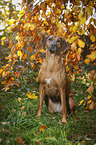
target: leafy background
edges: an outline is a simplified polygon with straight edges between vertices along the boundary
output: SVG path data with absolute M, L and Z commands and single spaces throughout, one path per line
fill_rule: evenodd
M 95 97 L 96 91 L 96 73 L 95 71 L 96 65 L 96 15 L 95 11 L 96 5 L 95 0 L 88 0 L 84 1 L 74 0 L 67 1 L 63 0 L 59 1 L 49 0 L 40 1 L 28 0 L 23 0 L 21 5 L 22 9 L 21 11 L 17 10 L 15 5 L 13 5 L 12 0 L 8 1 L 4 0 L 5 1 L 0 1 L 1 8 L 0 13 L 1 14 L 0 21 L 3 25 L 4 29 L 0 29 L 0 35 L 0 43 L 1 41 L 0 48 L 0 78 L 1 86 L 0 84 L 1 112 L 1 136 L 0 140 L 1 144 L 58 144 L 95 144 L 96 132 L 96 127 L 95 123 L 96 113 L 95 109 L 96 101 Z M 45 51 L 40 44 L 40 40 L 45 36 L 49 35 L 53 34 L 63 38 L 68 42 L 69 48 L 66 57 L 62 52 L 62 55 L 67 74 L 69 74 L 71 83 L 72 91 L 76 101 L 77 107 L 75 115 L 69 115 L 67 125 L 62 125 L 60 119 L 62 115 L 57 113 L 50 115 L 44 103 L 42 111 L 42 116 L 39 118 L 36 117 L 39 95 L 38 84 L 38 72 L 41 65 L 45 57 Z

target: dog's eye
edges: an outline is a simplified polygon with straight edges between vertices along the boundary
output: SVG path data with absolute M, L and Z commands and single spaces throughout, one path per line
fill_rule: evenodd
M 60 43 L 61 42 L 59 38 L 57 41 L 57 43 Z
M 54 39 L 50 38 L 47 40 L 51 41 Z

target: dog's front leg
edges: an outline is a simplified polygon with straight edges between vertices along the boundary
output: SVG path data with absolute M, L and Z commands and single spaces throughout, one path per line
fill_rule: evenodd
M 65 89 L 60 88 L 61 101 L 62 105 L 62 121 L 63 123 L 67 123 L 67 118 L 66 120 L 67 116 L 67 112 L 66 105 L 66 100 Z
M 41 111 L 42 105 L 44 98 L 44 89 L 43 84 L 40 83 L 39 90 L 40 97 L 39 98 L 39 104 L 38 109 L 37 116 L 40 116 L 41 115 Z

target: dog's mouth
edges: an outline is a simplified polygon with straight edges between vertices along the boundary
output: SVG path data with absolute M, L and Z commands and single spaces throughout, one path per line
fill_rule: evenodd
M 52 43 L 49 48 L 48 48 L 51 53 L 56 53 L 57 52 L 57 48 L 55 43 Z

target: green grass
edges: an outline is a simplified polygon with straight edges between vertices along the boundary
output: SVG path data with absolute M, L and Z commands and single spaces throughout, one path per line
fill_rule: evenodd
M 34 84 L 31 82 L 27 84 L 26 81 L 22 82 L 21 86 L 23 87 L 19 89 L 15 88 L 11 89 L 5 93 L 5 92 L 1 90 L 0 96 L 1 104 L 0 103 L 1 108 L 0 115 L 1 119 L 0 136 L 0 144 L 3 145 L 25 145 L 23 144 L 30 145 L 94 145 L 96 142 L 96 125 L 95 121 L 96 117 L 96 113 L 95 109 L 93 110 L 88 110 L 86 111 L 83 105 L 79 106 L 78 102 L 85 98 L 87 94 L 88 93 L 84 94 L 87 87 L 86 85 L 82 83 L 82 81 L 78 79 L 76 82 L 71 84 L 73 92 L 74 91 L 75 91 L 75 95 L 74 95 L 77 105 L 77 107 L 74 116 L 70 115 L 67 117 L 67 121 L 68 121 L 66 125 L 61 124 L 61 122 L 62 114 L 56 113 L 50 114 L 44 102 L 43 105 L 42 110 L 42 114 L 40 117 L 36 117 L 38 105 L 39 97 L 38 91 L 39 91 L 38 87 L 39 85 L 38 84 Z M 35 92 L 38 97 L 36 100 L 32 99 L 26 99 L 28 98 L 25 94 L 28 92 L 26 91 Z M 41 131 L 40 132 L 39 127 L 45 125 L 48 127 L 44 130 L 46 131 Z M 18 97 L 20 97 L 22 102 L 18 102 Z M 24 106 L 23 110 L 22 106 Z

